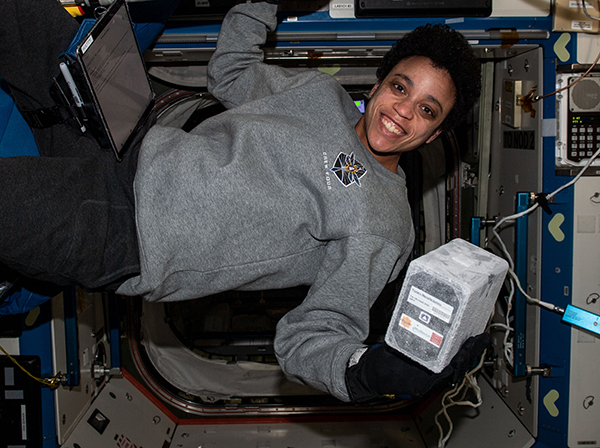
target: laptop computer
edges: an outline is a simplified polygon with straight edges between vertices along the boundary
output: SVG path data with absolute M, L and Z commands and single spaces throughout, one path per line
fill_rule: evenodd
M 64 93 L 78 109 L 77 119 L 82 131 L 90 133 L 98 142 L 102 148 L 112 149 L 118 161 L 135 138 L 136 133 L 144 124 L 154 105 L 154 95 L 134 32 L 127 6 L 124 0 L 116 0 L 98 21 L 84 21 L 70 47 L 61 57 L 61 68 L 67 87 Z

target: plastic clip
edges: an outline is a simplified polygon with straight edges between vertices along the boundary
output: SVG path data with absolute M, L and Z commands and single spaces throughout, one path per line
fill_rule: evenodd
M 535 196 L 535 200 L 546 213 L 550 215 L 552 214 L 552 210 L 550 209 L 549 204 L 546 193 L 539 193 Z

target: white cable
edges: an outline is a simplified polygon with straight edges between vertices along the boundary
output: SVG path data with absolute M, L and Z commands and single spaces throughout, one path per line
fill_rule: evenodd
M 557 194 L 561 191 L 569 187 L 579 180 L 579 179 L 589 167 L 593 162 L 600 154 L 600 147 L 591 157 L 578 174 L 569 182 L 560 187 L 556 190 L 548 195 L 547 198 L 551 198 Z
M 513 343 L 509 341 L 510 335 L 510 331 L 506 330 L 503 341 L 504 350 L 504 356 L 506 361 L 510 368 L 512 368 L 514 364 L 513 359 Z M 510 313 L 512 309 L 514 294 L 515 290 L 514 283 L 510 278 L 508 279 L 510 288 L 509 293 L 507 299 L 507 308 L 505 318 L 505 323 L 506 327 L 510 328 Z
M 523 290 L 522 286 L 518 277 L 512 269 L 509 269 L 508 273 L 513 279 L 517 285 L 518 288 L 521 292 L 526 298 L 529 302 L 540 306 L 548 309 L 554 311 L 555 305 L 545 302 L 541 301 L 540 299 L 534 298 L 530 296 Z
M 597 21 L 600 21 L 600 18 L 591 16 L 588 11 L 587 8 L 586 4 L 586 0 L 582 0 L 583 9 L 584 13 L 589 19 Z
M 453 424 L 451 419 L 446 410 L 452 406 L 469 406 L 473 408 L 477 408 L 483 403 L 481 394 L 481 390 L 474 375 L 482 368 L 487 349 L 481 356 L 478 365 L 464 376 L 461 382 L 444 394 L 441 402 L 442 408 L 435 416 L 434 420 L 441 436 L 438 441 L 438 448 L 444 448 L 452 433 L 453 429 Z M 438 419 L 443 414 L 449 426 L 448 432 L 444 437 L 444 431 Z M 471 390 L 475 392 L 476 402 L 466 400 L 466 394 Z M 461 396 L 458 401 L 454 401 L 454 398 L 462 392 Z

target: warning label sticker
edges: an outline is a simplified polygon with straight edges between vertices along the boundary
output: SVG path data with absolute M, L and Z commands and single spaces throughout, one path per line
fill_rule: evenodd
M 439 348 L 440 348 L 444 336 L 440 334 L 431 329 L 417 320 L 410 317 L 403 313 L 401 317 L 399 325 L 409 331 L 413 334 Z
M 425 292 L 414 286 L 412 286 L 407 299 L 408 302 L 418 307 L 428 313 L 438 318 L 447 323 L 450 323 L 454 307 L 451 306 L 445 303 L 433 296 Z

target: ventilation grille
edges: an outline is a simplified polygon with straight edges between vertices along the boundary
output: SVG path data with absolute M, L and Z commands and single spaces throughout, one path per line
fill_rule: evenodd
M 600 77 L 590 77 L 580 81 L 570 89 L 569 102 L 569 108 L 571 112 L 579 113 L 582 112 L 600 112 Z M 573 78 L 570 82 L 574 82 Z

